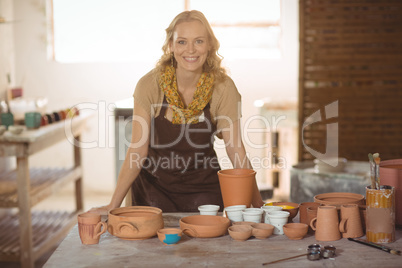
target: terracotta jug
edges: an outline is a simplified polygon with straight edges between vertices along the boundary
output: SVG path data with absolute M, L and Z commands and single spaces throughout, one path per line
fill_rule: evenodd
M 337 208 L 334 206 L 319 206 L 317 212 L 317 217 L 313 219 L 310 224 L 311 228 L 315 231 L 315 239 L 319 241 L 333 241 L 341 239 L 341 234 L 339 230 L 339 220 Z
M 311 228 L 310 223 L 312 220 L 313 219 L 317 217 L 317 211 L 319 206 L 314 206 L 312 207 L 308 207 L 307 210 L 307 215 L 308 219 L 309 231 L 307 232 L 312 233 L 316 232 Z
M 311 219 L 309 220 L 307 212 L 307 208 L 310 207 L 318 207 L 320 204 L 316 202 L 304 202 L 299 205 L 299 211 L 300 223 L 304 223 L 308 225 L 310 224 Z
M 96 213 L 86 212 L 87 213 L 82 213 L 78 215 L 78 225 L 79 233 L 82 244 L 86 244 L 89 245 L 94 244 L 98 244 L 100 239 L 101 234 L 105 233 L 107 229 L 107 223 L 101 221 L 101 215 L 100 215 Z
M 381 180 L 381 184 L 386 185 L 393 186 L 395 189 L 395 225 L 402 228 L 402 159 L 394 159 L 392 160 L 381 161 L 379 171 Z
M 363 231 L 361 218 L 360 215 L 359 206 L 356 204 L 350 204 L 346 205 L 342 205 L 341 208 L 341 216 L 340 229 L 343 238 L 353 238 L 360 237 L 364 235 Z
M 256 187 L 256 183 L 255 179 L 256 171 L 249 169 L 229 169 L 218 171 L 219 180 L 224 206 L 225 207 L 236 205 L 246 205 L 247 207 L 251 206 L 253 191 Z

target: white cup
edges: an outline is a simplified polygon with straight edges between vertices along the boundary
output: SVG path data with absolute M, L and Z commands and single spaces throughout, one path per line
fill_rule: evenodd
M 245 208 L 246 210 L 246 205 L 236 205 L 232 206 L 229 206 L 225 208 L 225 212 L 228 218 L 233 222 L 243 221 L 243 216 L 242 212 Z
M 289 212 L 285 211 L 271 211 L 267 213 L 269 218 L 270 224 L 274 226 L 274 230 L 273 233 L 276 234 L 282 235 L 284 234 L 283 229 L 283 225 L 287 223 L 288 222 L 288 218 L 290 214 Z
M 264 223 L 270 224 L 269 217 L 268 218 L 268 213 L 271 211 L 278 211 L 282 210 L 282 207 L 278 206 L 263 206 L 260 208 L 264 211 L 263 215 Z
M 244 209 L 242 213 L 243 213 L 243 219 L 244 221 L 248 221 L 257 223 L 261 223 L 261 219 L 263 212 L 263 210 L 259 208 L 247 208 L 245 209 Z
M 218 211 L 219 211 L 220 207 L 219 205 L 202 205 L 198 207 L 199 212 L 200 210 L 200 215 L 217 215 Z

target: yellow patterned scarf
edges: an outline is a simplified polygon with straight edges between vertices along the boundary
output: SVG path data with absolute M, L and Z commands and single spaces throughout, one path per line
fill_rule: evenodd
M 177 85 L 175 68 L 171 66 L 167 66 L 164 73 L 161 76 L 159 84 L 164 93 L 170 108 L 173 110 L 173 117 L 172 122 L 173 124 L 198 123 L 198 117 L 201 113 L 204 108 L 209 102 L 212 96 L 212 91 L 214 79 L 213 75 L 208 73 L 203 73 L 198 81 L 196 90 L 194 94 L 193 99 L 186 109 L 178 92 Z

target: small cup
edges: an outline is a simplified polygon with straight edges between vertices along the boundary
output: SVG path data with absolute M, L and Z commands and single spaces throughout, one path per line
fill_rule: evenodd
M 327 245 L 329 246 L 324 246 L 324 249 L 322 251 L 322 256 L 324 259 L 331 258 L 335 257 L 336 255 L 336 248 L 332 245 Z
M 257 223 L 261 223 L 262 213 L 263 215 L 263 210 L 259 208 L 247 208 L 242 211 L 243 216 L 243 220 L 245 221 L 248 221 Z
M 246 210 L 246 205 L 236 205 L 232 206 L 229 206 L 225 208 L 225 212 L 228 218 L 233 222 L 243 221 L 243 216 L 242 212 L 245 208 Z
M 263 211 L 263 215 L 264 223 L 270 224 L 269 217 L 268 218 L 268 213 L 271 211 L 277 211 L 282 210 L 282 207 L 278 206 L 262 206 L 261 208 Z
M 286 211 L 272 211 L 268 213 L 268 216 L 271 224 L 275 227 L 274 232 L 274 234 L 282 235 L 284 234 L 283 227 L 288 221 L 288 216 L 289 218 L 290 213 Z
M 28 129 L 34 129 L 39 128 L 41 124 L 41 120 L 42 116 L 41 115 L 39 112 L 28 112 L 26 113 L 25 114 L 25 124 Z
M 220 207 L 219 205 L 202 205 L 198 207 L 199 212 L 200 210 L 200 215 L 217 215 L 218 211 L 219 211 Z
M 101 215 L 100 215 L 96 213 L 89 212 L 85 212 L 78 215 L 78 225 L 79 233 L 82 244 L 90 245 L 93 244 L 98 244 L 100 239 L 101 234 L 105 233 L 107 229 L 107 223 L 101 221 Z
M 180 240 L 182 236 L 182 230 L 177 228 L 162 228 L 164 229 L 159 229 L 157 232 L 158 237 L 161 242 L 167 245 L 171 245 L 175 244 L 180 241 Z

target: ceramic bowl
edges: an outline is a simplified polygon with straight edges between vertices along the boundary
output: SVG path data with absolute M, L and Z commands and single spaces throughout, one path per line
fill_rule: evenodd
M 180 219 L 180 228 L 182 229 L 183 233 L 191 237 L 208 238 L 221 236 L 227 233 L 228 228 L 230 225 L 230 221 L 227 217 L 208 215 L 193 215 L 191 216 L 184 217 Z
M 298 240 L 302 239 L 307 233 L 308 231 L 308 225 L 303 223 L 288 223 L 283 226 L 283 227 L 284 234 L 290 239 L 294 240 Z
M 333 192 L 331 193 L 325 193 L 314 196 L 314 201 L 320 204 L 327 205 L 335 206 L 339 209 L 341 205 L 348 204 L 352 204 L 365 205 L 365 196 L 360 194 L 345 192 Z
M 283 211 L 288 211 L 290 214 L 288 220 L 290 223 L 294 217 L 298 214 L 299 209 L 299 205 L 298 203 L 288 202 L 273 202 L 272 204 L 275 206 L 281 206 Z M 293 208 L 290 208 L 291 207 Z
M 244 241 L 251 237 L 252 233 L 252 227 L 249 225 L 233 225 L 228 228 L 229 234 L 234 240 L 239 241 Z
M 198 207 L 198 211 L 199 210 L 201 215 L 217 215 L 218 211 L 219 211 L 220 207 L 219 205 L 202 205 Z
M 180 241 L 182 234 L 182 230 L 177 228 L 165 228 L 157 230 L 157 233 L 159 240 L 165 244 L 170 245 L 175 244 Z
M 24 131 L 25 127 L 23 126 L 15 125 L 11 125 L 13 126 L 9 126 L 8 129 L 11 133 L 16 135 L 20 134 Z
M 154 207 L 146 206 L 130 206 L 128 207 L 122 207 L 110 210 L 108 214 L 108 232 L 113 235 L 123 239 L 130 240 L 140 240 L 150 238 L 157 235 L 157 230 L 164 228 L 164 222 L 162 216 L 162 210 L 158 208 Z
M 252 234 L 255 238 L 260 239 L 265 239 L 272 235 L 274 230 L 274 226 L 270 224 L 264 223 L 255 223 L 252 225 Z
M 237 222 L 233 222 L 232 225 L 247 225 L 251 226 L 251 225 L 255 224 L 255 222 L 247 221 L 239 221 Z

